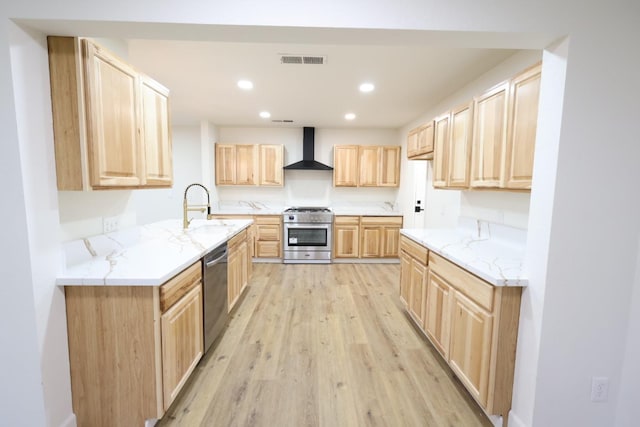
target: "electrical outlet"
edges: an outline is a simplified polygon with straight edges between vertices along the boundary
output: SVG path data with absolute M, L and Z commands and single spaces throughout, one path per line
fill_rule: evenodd
M 608 397 L 609 377 L 592 377 L 591 398 L 591 402 L 606 402 Z
M 108 233 L 113 232 L 118 230 L 119 221 L 119 217 L 115 216 L 113 217 L 103 217 L 103 233 Z

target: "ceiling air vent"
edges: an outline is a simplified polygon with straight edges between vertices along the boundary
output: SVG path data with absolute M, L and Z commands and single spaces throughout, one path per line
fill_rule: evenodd
M 284 54 L 280 54 L 280 62 L 283 64 L 300 64 L 321 65 L 325 65 L 327 58 L 326 56 L 308 55 L 300 55 Z
M 275 119 L 271 121 L 274 123 L 293 123 L 293 120 L 287 119 L 282 119 L 284 120 L 279 119 Z

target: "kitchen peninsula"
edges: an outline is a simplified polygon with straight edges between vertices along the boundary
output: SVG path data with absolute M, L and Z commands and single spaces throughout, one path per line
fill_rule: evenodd
M 193 220 L 188 229 L 183 229 L 182 220 L 169 220 L 70 242 L 65 245 L 66 266 L 57 279 L 57 284 L 65 288 L 73 405 L 78 425 L 104 426 L 115 425 L 144 425 L 146 419 L 160 419 L 181 390 L 204 353 L 203 313 L 202 256 L 219 245 L 229 242 L 229 288 L 236 293 L 229 301 L 229 311 L 246 285 L 250 260 L 246 250 L 247 228 L 252 224 L 251 220 Z M 235 260 L 239 260 L 238 265 L 245 268 L 245 273 L 230 273 Z M 235 277 L 244 277 L 244 283 L 234 284 Z M 234 249 L 244 247 L 244 252 Z
M 487 414 L 503 416 L 504 427 L 511 404 L 519 314 L 522 288 L 529 283 L 523 272 L 525 232 L 514 228 L 461 217 L 458 227 L 454 229 L 401 229 L 400 255 L 401 261 L 400 298 L 412 320 L 426 336 L 474 398 Z

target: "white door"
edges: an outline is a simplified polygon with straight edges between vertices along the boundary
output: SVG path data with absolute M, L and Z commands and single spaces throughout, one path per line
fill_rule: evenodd
M 418 212 L 413 211 L 413 223 L 412 228 L 425 228 L 425 215 L 426 197 L 427 165 L 428 162 L 423 160 L 417 160 L 409 162 L 413 164 L 413 179 L 412 183 L 413 187 L 413 206 L 422 209 Z

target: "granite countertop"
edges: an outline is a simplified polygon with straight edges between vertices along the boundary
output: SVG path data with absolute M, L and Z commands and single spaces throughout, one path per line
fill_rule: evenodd
M 253 220 L 210 220 L 194 219 L 187 230 L 183 230 L 182 221 L 177 219 L 164 221 L 69 242 L 64 244 L 65 263 L 56 280 L 56 285 L 80 285 L 91 286 L 100 285 L 123 286 L 159 286 L 201 258 L 208 252 L 226 241 L 250 225 Z
M 526 234 L 523 230 L 478 221 L 476 226 L 465 225 L 454 229 L 402 229 L 401 233 L 477 276 L 495 286 L 528 286 L 528 280 L 523 269 L 525 252 Z

